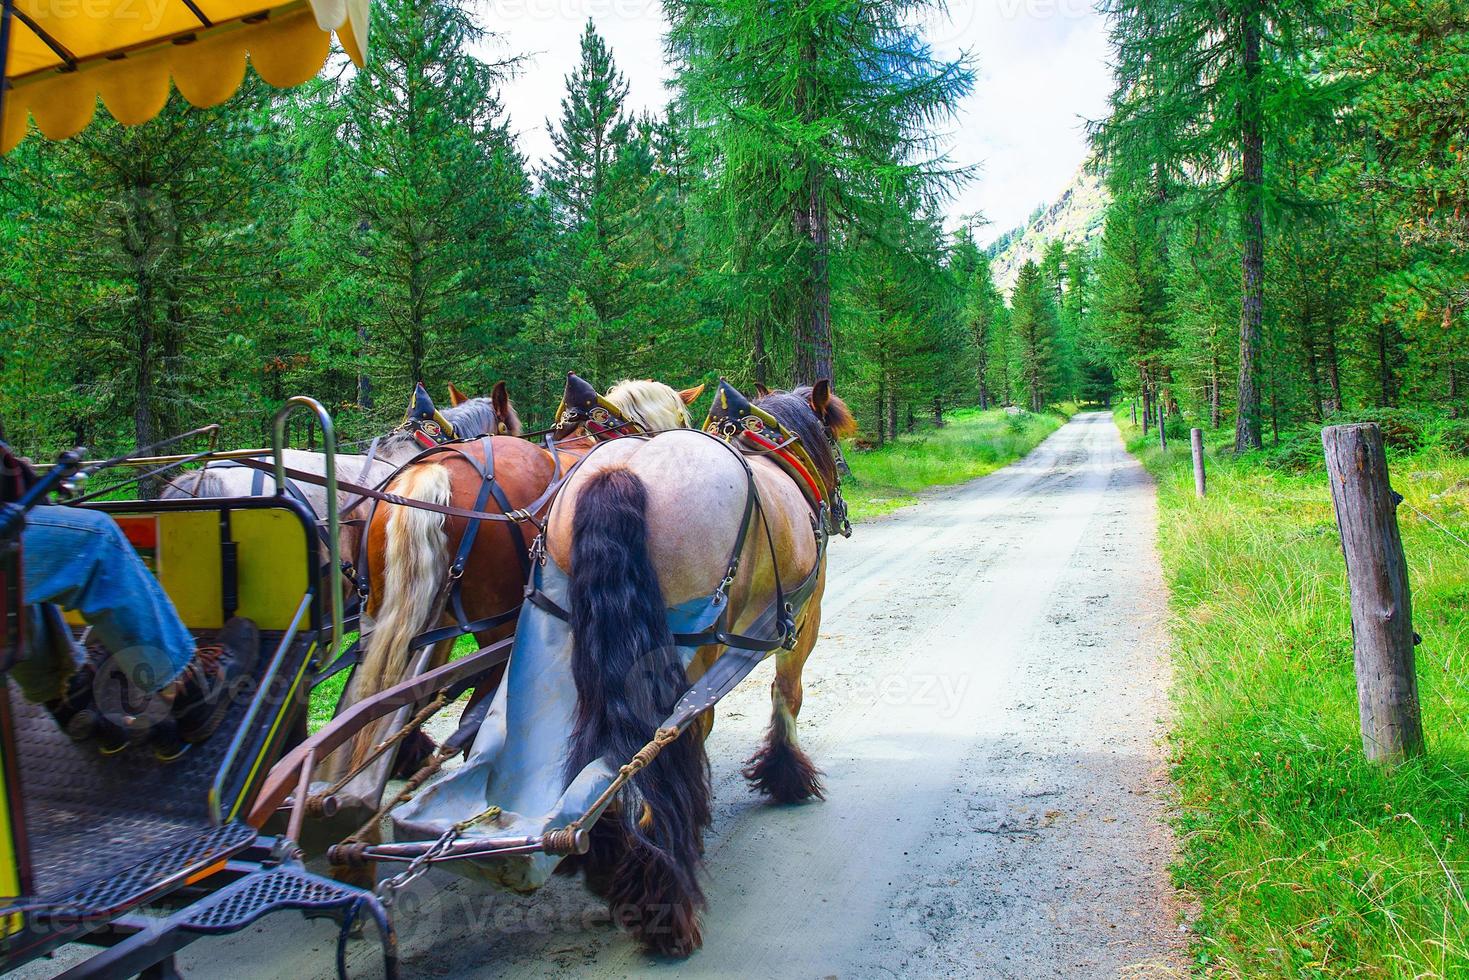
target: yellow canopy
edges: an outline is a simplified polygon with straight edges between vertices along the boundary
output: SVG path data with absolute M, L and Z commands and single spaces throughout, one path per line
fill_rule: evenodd
M 154 118 L 168 100 L 170 80 L 190 103 L 203 108 L 220 104 L 236 92 L 243 80 L 247 57 L 261 77 L 276 87 L 293 87 L 313 77 L 325 63 L 333 30 L 352 59 L 361 65 L 368 35 L 368 0 L 13 0 L 0 132 L 0 153 L 8 153 L 25 135 L 28 114 L 45 137 L 62 140 L 83 130 L 92 120 L 98 96 L 116 120 L 130 126 Z

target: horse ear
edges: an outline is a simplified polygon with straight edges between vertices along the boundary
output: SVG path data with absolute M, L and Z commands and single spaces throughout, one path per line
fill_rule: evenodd
M 827 418 L 827 412 L 832 396 L 830 380 L 822 379 L 814 384 L 810 398 L 810 403 L 818 418 L 825 422 Z
M 508 420 L 512 410 L 506 383 L 502 380 L 496 383 L 492 392 L 492 405 L 499 420 Z
M 451 381 L 448 386 L 451 407 L 458 407 L 471 399 L 462 393 Z
M 706 386 L 702 383 L 696 387 L 683 390 L 678 395 L 685 406 L 691 405 L 701 396 L 704 391 Z
M 771 394 L 771 390 L 764 384 L 756 381 L 755 390 L 758 398 L 763 398 L 767 397 Z

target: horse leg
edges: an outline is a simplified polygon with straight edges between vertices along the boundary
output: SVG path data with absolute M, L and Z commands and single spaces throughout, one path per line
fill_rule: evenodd
M 772 721 L 763 745 L 747 763 L 742 772 L 752 788 L 776 803 L 787 804 L 825 798 L 820 772 L 798 744 L 796 726 L 802 703 L 802 669 L 815 644 L 820 624 L 819 606 L 813 601 L 812 610 L 802 630 L 795 650 L 783 651 L 777 655 L 776 676 L 772 686 Z

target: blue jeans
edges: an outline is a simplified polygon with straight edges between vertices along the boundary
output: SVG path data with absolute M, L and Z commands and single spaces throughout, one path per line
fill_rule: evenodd
M 161 586 L 112 519 L 101 512 L 60 506 L 40 506 L 28 514 L 22 536 L 23 586 L 26 602 L 55 604 L 79 613 L 122 671 L 143 691 L 156 692 L 175 679 L 195 655 L 195 643 Z M 68 637 L 44 626 L 48 619 L 37 606 L 31 621 L 36 627 L 28 652 L 11 672 L 30 701 L 46 701 L 58 696 L 83 656 Z

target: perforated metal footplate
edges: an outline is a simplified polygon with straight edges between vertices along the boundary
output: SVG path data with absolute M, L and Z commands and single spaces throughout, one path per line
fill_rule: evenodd
M 26 829 L 33 867 L 33 895 L 46 901 L 83 893 L 91 884 L 165 859 L 166 852 L 179 851 L 215 832 L 208 805 L 209 788 L 227 753 L 230 739 L 249 707 L 245 697 L 233 704 L 216 734 L 172 763 L 159 763 L 148 746 L 135 747 L 112 756 L 101 755 L 95 741 L 73 742 L 44 708 L 26 701 L 12 680 L 8 694 L 14 713 Z M 280 633 L 263 636 L 266 652 L 275 649 Z M 258 677 L 266 657 L 256 667 Z
M 102 916 L 131 907 L 147 897 L 193 873 L 241 852 L 250 846 L 257 837 L 256 830 L 244 824 L 232 823 L 205 833 L 180 836 L 169 849 L 151 859 L 95 882 L 72 893 L 51 899 L 56 909 L 50 918 L 64 920 L 82 916 Z
M 283 909 L 320 910 L 343 908 L 357 901 L 367 893 L 309 873 L 295 866 L 288 865 L 243 878 L 191 907 L 178 926 L 187 931 L 209 934 L 229 933 L 243 928 L 265 914 Z

